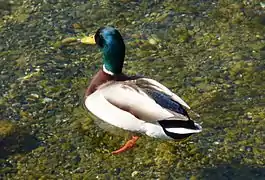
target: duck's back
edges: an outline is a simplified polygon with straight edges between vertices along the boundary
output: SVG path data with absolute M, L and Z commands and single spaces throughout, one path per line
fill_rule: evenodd
M 147 93 L 137 86 L 136 85 L 134 79 L 133 81 L 115 82 L 109 82 L 99 87 L 99 88 L 96 93 L 98 93 L 102 95 L 110 104 L 120 109 L 121 110 L 132 114 L 137 118 L 142 120 L 151 122 L 154 121 L 161 119 L 172 117 L 172 115 L 170 112 L 163 108 L 152 99 Z
M 171 99 L 171 97 L 159 91 L 152 86 L 145 83 L 144 78 L 140 78 L 136 80 L 131 80 L 120 82 L 112 81 L 104 84 L 98 88 L 98 93 L 102 94 L 111 104 L 125 111 L 129 112 L 138 118 L 142 120 L 150 122 L 169 118 L 173 116 L 177 116 L 179 120 L 189 120 L 188 114 L 185 110 L 181 105 L 181 104 Z

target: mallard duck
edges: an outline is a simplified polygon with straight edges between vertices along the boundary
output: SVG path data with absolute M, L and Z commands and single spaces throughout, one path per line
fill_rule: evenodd
M 122 73 L 123 66 L 125 55 L 125 45 L 122 37 L 118 30 L 112 27 L 104 27 L 97 30 L 95 35 L 82 38 L 81 42 L 85 44 L 97 44 L 103 55 L 103 65 L 90 81 L 90 84 L 85 93 L 85 107 L 93 114 L 100 119 L 112 125 L 130 131 L 145 134 L 151 137 L 167 139 L 181 139 L 186 138 L 192 134 L 201 132 L 203 128 L 198 124 L 193 122 L 184 108 L 189 109 L 191 108 L 178 96 L 166 87 L 155 80 L 144 77 L 130 77 Z M 123 147 L 112 153 L 114 154 L 122 152 L 133 146 L 139 137 L 134 135 Z

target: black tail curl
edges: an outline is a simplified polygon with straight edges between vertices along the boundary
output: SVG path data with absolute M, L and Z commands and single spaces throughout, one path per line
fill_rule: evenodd
M 180 134 L 167 131 L 167 128 L 183 128 L 196 130 L 198 129 L 192 120 L 185 121 L 181 120 L 161 120 L 157 122 L 162 126 L 162 127 L 167 136 L 168 136 L 174 139 L 183 139 L 188 137 L 192 135 L 194 133 Z

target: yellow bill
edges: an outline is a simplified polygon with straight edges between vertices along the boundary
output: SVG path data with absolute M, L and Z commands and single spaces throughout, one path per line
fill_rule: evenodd
M 88 44 L 92 45 L 96 44 L 95 37 L 96 36 L 92 35 L 90 36 L 86 36 L 82 38 L 81 38 L 80 42 L 84 44 Z

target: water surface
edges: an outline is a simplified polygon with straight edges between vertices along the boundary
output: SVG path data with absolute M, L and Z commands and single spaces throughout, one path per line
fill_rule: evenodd
M 264 95 L 265 83 L 265 8 L 257 1 L 216 1 L 212 0 L 204 1 L 195 0 L 185 1 L 138 1 L 124 0 L 116 1 L 54 0 L 30 0 L 0 1 L 0 79 L 1 83 L 0 94 L 0 177 L 4 179 L 176 179 L 265 179 L 265 125 L 265 100 Z M 121 146 L 131 135 L 126 132 L 115 133 L 101 129 L 88 115 L 82 104 L 83 93 L 91 77 L 101 65 L 100 54 L 97 48 L 72 44 L 65 44 L 61 41 L 69 37 L 77 37 L 95 32 L 99 26 L 112 25 L 118 28 L 124 37 L 127 49 L 126 62 L 124 71 L 129 74 L 140 74 L 156 79 L 170 88 L 184 99 L 202 118 L 195 120 L 203 125 L 204 131 L 184 141 L 179 142 L 158 140 L 143 136 L 138 142 L 135 149 L 114 157 L 110 152 Z

